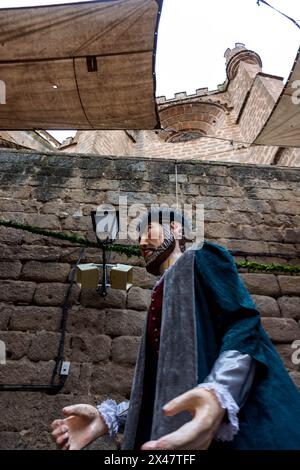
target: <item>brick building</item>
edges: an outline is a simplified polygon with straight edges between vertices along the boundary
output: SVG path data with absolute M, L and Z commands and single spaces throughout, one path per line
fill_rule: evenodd
M 199 88 L 193 95 L 188 95 L 184 92 L 178 93 L 171 99 L 167 99 L 163 96 L 156 97 L 162 130 L 148 131 L 96 131 L 78 131 L 74 137 L 67 138 L 61 145 L 45 131 L 12 131 L 8 133 L 0 130 L 0 147 L 30 148 L 36 150 L 71 152 L 87 154 L 160 158 L 196 159 L 203 161 L 222 161 L 287 166 L 300 166 L 300 150 L 296 148 L 251 145 L 269 116 L 283 88 L 283 78 L 263 73 L 261 57 L 255 52 L 247 49 L 244 44 L 236 43 L 234 48 L 225 50 L 226 81 L 210 92 L 207 88 Z
M 282 78 L 262 72 L 262 61 L 257 53 L 246 48 L 243 44 L 237 43 L 234 48 L 225 50 L 226 71 L 227 79 L 217 90 L 210 91 L 206 88 L 197 89 L 195 94 L 178 93 L 171 99 L 167 99 L 163 96 L 156 99 L 163 131 L 79 131 L 74 139 L 70 139 L 60 149 L 65 152 L 88 153 L 104 155 L 127 155 L 139 157 L 193 159 L 204 161 L 222 161 L 287 166 L 300 166 L 300 150 L 296 148 L 272 147 L 251 145 L 269 116 L 283 88 Z

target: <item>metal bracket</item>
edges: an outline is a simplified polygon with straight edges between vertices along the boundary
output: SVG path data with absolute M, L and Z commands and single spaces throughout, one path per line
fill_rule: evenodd
M 62 364 L 61 371 L 60 370 L 60 375 L 67 376 L 68 376 L 70 367 L 70 362 L 66 361 L 65 360 Z

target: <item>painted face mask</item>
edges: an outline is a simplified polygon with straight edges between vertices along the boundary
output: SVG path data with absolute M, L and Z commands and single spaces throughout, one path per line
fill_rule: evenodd
M 159 268 L 168 258 L 175 248 L 176 243 L 174 235 L 171 230 L 169 225 L 163 223 L 164 240 L 162 244 L 156 248 L 150 256 L 146 258 L 146 270 L 150 273 L 156 276 L 160 274 Z

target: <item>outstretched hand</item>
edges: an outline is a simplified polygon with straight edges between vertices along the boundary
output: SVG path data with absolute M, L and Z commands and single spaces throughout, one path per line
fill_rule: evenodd
M 191 450 L 198 450 L 207 449 L 211 443 L 220 425 L 226 411 L 221 406 L 213 391 L 197 387 L 177 397 L 163 407 L 164 414 L 167 416 L 173 416 L 183 411 L 189 411 L 192 416 L 192 420 L 185 424 L 177 430 L 154 441 L 149 441 L 140 448 L 143 450 L 148 450 L 163 449 L 168 450 L 172 449 Z
M 80 450 L 99 437 L 107 433 L 108 431 L 108 427 L 95 407 L 87 404 L 78 404 L 63 408 L 64 419 L 59 419 L 52 422 L 52 435 L 58 447 L 64 450 Z

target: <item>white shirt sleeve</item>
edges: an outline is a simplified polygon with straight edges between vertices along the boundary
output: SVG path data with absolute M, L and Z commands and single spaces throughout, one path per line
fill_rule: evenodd
M 240 409 L 246 401 L 252 385 L 255 373 L 256 365 L 255 360 L 249 355 L 241 353 L 238 351 L 233 350 L 222 352 L 214 364 L 210 373 L 203 382 L 197 386 L 210 390 L 214 390 L 216 396 L 222 408 L 227 409 L 228 422 L 222 422 L 215 436 L 215 440 L 231 441 L 238 432 L 239 428 L 238 414 Z

